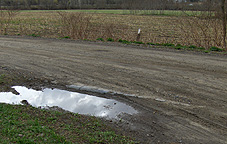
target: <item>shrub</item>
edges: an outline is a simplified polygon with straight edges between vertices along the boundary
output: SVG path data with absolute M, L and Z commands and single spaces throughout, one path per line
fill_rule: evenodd
M 108 38 L 107 41 L 114 42 L 114 40 L 112 38 Z
M 102 38 L 97 38 L 96 40 L 100 41 L 104 41 L 104 39 Z
M 69 39 L 70 39 L 70 36 L 65 36 L 62 38 Z
M 181 44 L 177 44 L 176 47 L 182 47 L 182 45 Z
M 223 50 L 223 49 L 216 47 L 212 47 L 211 46 L 210 51 L 215 51 L 222 52 Z
M 174 44 L 170 43 L 164 43 L 163 46 L 176 46 Z
M 120 42 L 125 44 L 129 44 L 132 43 L 126 40 L 119 39 L 118 42 Z
M 88 39 L 89 33 L 90 35 L 92 25 L 91 22 L 91 16 L 87 15 L 83 13 L 72 13 L 62 12 L 58 12 L 58 14 L 60 18 L 61 26 L 62 24 L 61 31 L 63 35 L 67 35 L 65 34 L 69 35 L 72 39 Z
M 203 47 L 198 47 L 197 49 L 201 50 L 205 50 L 205 48 Z
M 175 47 L 175 49 L 179 49 L 177 50 L 183 49 L 187 49 L 188 47 L 187 46 L 183 46 L 179 44 L 178 43 Z
M 157 43 L 154 45 L 161 46 L 163 44 Z
M 118 42 L 123 42 L 123 40 L 121 39 L 119 39 Z
M 154 43 L 150 42 L 148 43 L 146 44 L 148 45 L 156 45 Z
M 140 41 L 131 41 L 131 43 L 140 44 L 146 44 Z
M 196 49 L 194 48 L 198 48 L 194 45 L 190 45 L 189 48 Z
M 179 50 L 183 48 L 181 47 L 175 47 L 175 49 Z

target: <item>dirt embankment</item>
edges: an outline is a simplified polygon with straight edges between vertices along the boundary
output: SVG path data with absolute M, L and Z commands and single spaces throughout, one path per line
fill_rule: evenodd
M 56 84 L 83 85 L 92 86 L 138 96 L 140 98 L 134 97 L 116 96 L 115 98 L 125 102 L 133 106 L 141 112 L 137 115 L 124 117 L 125 125 L 117 125 L 126 130 L 124 131 L 134 133 L 141 140 L 145 143 L 169 143 L 173 142 L 178 143 L 227 143 L 227 55 L 204 54 L 193 52 L 181 51 L 133 46 L 126 46 L 118 44 L 107 44 L 91 42 L 84 42 L 63 40 L 41 39 L 22 38 L 10 37 L 0 37 L 0 65 L 16 71 L 22 71 L 31 73 L 38 77 L 46 78 Z

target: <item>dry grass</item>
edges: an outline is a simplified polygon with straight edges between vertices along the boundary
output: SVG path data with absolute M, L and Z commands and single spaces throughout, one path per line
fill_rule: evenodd
M 209 48 L 213 46 L 218 47 L 223 47 L 223 40 L 222 35 L 223 37 L 223 32 L 222 21 L 219 19 L 210 18 L 204 19 L 196 17 L 192 17 L 191 19 L 184 19 L 181 21 L 178 22 L 181 23 L 181 29 L 182 33 L 184 40 L 181 40 L 187 42 L 187 45 L 194 45 L 202 47 Z
M 68 36 L 74 39 L 84 39 L 95 40 L 98 38 L 103 38 L 104 40 L 108 38 L 112 38 L 116 41 L 120 39 L 124 39 L 130 41 L 135 41 L 137 36 L 137 31 L 140 27 L 142 31 L 140 41 L 146 42 L 161 43 L 169 43 L 187 45 L 195 45 L 207 48 L 211 46 L 216 46 L 221 47 L 222 43 L 219 38 L 222 30 L 218 30 L 219 25 L 219 21 L 213 21 L 208 24 L 208 20 L 204 20 L 196 21 L 191 17 L 175 16 L 155 16 L 149 15 L 145 16 L 141 15 L 130 15 L 108 14 L 102 14 L 80 13 L 76 12 L 72 13 L 48 11 L 36 11 L 34 12 L 21 12 L 8 22 L 7 31 L 7 35 L 30 35 L 37 36 L 54 38 L 58 38 Z M 6 34 L 2 30 L 0 34 Z

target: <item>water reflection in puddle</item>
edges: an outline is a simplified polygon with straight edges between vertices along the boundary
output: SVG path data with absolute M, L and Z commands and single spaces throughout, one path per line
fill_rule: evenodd
M 0 102 L 4 103 L 15 104 L 21 104 L 19 103 L 23 100 L 27 100 L 32 106 L 38 107 L 49 106 L 49 107 L 56 106 L 60 107 L 71 112 L 83 114 L 87 114 L 95 116 L 102 117 L 117 118 L 118 115 L 122 113 L 134 114 L 138 112 L 137 111 L 131 107 L 123 103 L 114 100 L 102 98 L 88 95 L 79 93 L 56 89 L 45 89 L 42 91 L 38 91 L 24 87 L 19 86 L 15 86 L 13 87 L 18 93 L 19 91 L 20 95 L 16 95 L 10 92 L 4 92 L 0 93 Z

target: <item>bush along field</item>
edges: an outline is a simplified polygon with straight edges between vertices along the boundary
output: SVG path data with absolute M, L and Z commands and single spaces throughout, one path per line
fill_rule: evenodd
M 8 104 L 0 103 L 0 144 L 17 143 L 136 143 L 133 139 L 123 135 L 104 123 L 100 118 L 73 113 L 61 111 L 56 111 L 46 110 L 38 108 L 33 107 L 29 105 L 12 105 Z M 20 76 L 3 72 L 2 73 L 0 68 L 0 92 L 5 91 L 10 91 L 10 86 L 20 83 L 25 83 L 30 81 L 30 78 L 24 80 L 24 76 Z
M 177 11 L 174 13 L 166 10 L 165 15 L 152 12 L 146 15 L 139 13 L 130 13 L 130 11 L 108 10 L 103 11 L 101 10 L 94 11 L 88 10 L 72 10 L 52 11 L 44 10 L 46 11 L 39 10 L 41 11 L 0 11 L 0 35 L 12 35 L 25 36 L 40 37 L 81 40 L 104 41 L 113 42 L 113 41 L 127 44 L 131 43 L 138 44 L 145 44 L 150 43 L 150 45 L 169 46 L 169 47 L 174 45 L 177 49 L 201 49 L 205 48 L 205 52 L 214 51 L 225 51 L 222 35 L 223 33 L 221 28 L 218 29 L 222 23 L 220 19 L 215 17 L 210 17 L 198 12 L 188 12 L 184 16 L 185 12 Z M 141 34 L 139 38 L 137 37 L 138 29 L 141 29 Z M 189 47 L 191 46 L 195 46 L 197 48 Z M 215 47 L 221 50 L 218 50 L 213 47 Z M 188 47 L 181 47 L 183 46 L 190 46 Z

